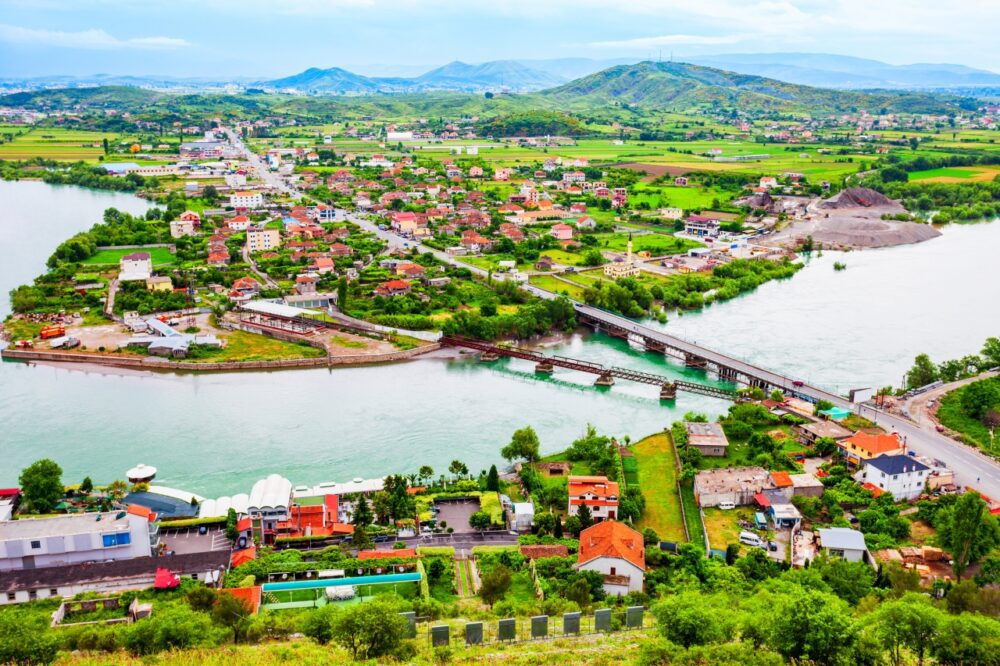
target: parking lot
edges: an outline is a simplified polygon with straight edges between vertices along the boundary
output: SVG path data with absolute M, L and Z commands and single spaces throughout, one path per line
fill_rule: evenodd
M 443 522 L 457 534 L 476 532 L 469 524 L 469 518 L 480 509 L 479 499 L 471 499 L 464 500 L 447 500 L 434 502 L 438 512 L 436 518 L 439 525 Z
M 167 551 L 171 551 L 175 554 L 185 554 L 229 550 L 231 546 L 222 528 L 218 527 L 210 527 L 206 534 L 200 534 L 198 527 L 162 530 L 160 537 Z

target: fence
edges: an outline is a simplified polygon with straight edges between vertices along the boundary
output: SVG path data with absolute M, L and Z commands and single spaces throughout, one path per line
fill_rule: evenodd
M 653 628 L 653 619 L 642 606 L 634 606 L 623 610 L 599 609 L 592 615 L 584 615 L 579 612 L 566 613 L 557 617 L 542 615 L 525 618 L 508 618 L 486 621 L 443 623 L 417 623 L 416 613 L 403 613 L 409 624 L 409 637 L 427 641 L 434 647 L 507 643 L 566 638 L 622 631 L 641 631 Z

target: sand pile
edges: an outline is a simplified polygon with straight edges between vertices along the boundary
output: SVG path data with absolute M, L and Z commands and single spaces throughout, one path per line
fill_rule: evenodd
M 865 188 L 849 188 L 840 192 L 829 199 L 819 204 L 818 208 L 826 210 L 841 210 L 882 208 L 893 209 L 897 212 L 904 212 L 903 207 L 876 190 Z

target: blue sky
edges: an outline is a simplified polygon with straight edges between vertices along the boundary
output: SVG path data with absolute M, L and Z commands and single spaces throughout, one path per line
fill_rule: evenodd
M 1000 71 L 1000 52 L 993 33 L 1000 22 L 1000 0 L 963 0 L 949 3 L 934 0 L 486 0 L 129 0 L 0 0 L 0 76 L 115 74 L 155 74 L 175 76 L 269 78 L 294 73 L 311 66 L 339 66 L 366 74 L 412 74 L 449 61 L 575 57 L 597 58 L 667 56 L 788 51 L 836 53 L 877 59 L 892 63 L 947 62 Z

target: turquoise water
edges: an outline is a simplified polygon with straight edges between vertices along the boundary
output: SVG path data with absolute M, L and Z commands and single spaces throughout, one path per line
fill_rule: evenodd
M 311 589 L 341 586 L 370 585 L 377 585 L 410 582 L 419 582 L 421 578 L 421 573 L 401 573 L 397 574 L 371 575 L 345 578 L 331 578 L 283 582 L 267 583 L 262 585 L 262 592 L 275 592 L 292 590 Z
M 661 430 L 690 410 L 716 415 L 727 410 L 725 401 L 681 393 L 673 406 L 660 403 L 656 387 L 621 382 L 609 389 L 594 389 L 592 376 L 558 369 L 552 377 L 537 378 L 530 363 L 511 359 L 487 365 L 468 360 L 429 359 L 385 366 L 230 374 L 174 375 L 0 363 L 0 487 L 15 484 L 20 469 L 41 456 L 52 457 L 63 467 L 67 484 L 89 475 L 99 484 L 123 477 L 126 470 L 140 461 L 159 468 L 157 482 L 208 496 L 248 492 L 254 481 L 278 471 L 297 485 L 414 472 L 427 463 L 440 475 L 456 457 L 476 472 L 500 461 L 499 452 L 516 428 L 534 425 L 546 453 L 563 449 L 592 423 L 603 433 L 636 439 Z M 831 252 L 788 281 L 764 285 L 757 292 L 693 315 L 670 320 L 668 331 L 834 388 L 850 388 L 851 378 L 879 385 L 894 381 L 921 350 L 944 359 L 975 351 L 986 336 L 1000 333 L 1000 295 L 995 265 L 983 260 L 1000 242 L 1000 224 L 948 228 L 944 236 L 924 245 L 846 255 L 847 271 L 833 272 Z M 140 212 L 147 204 L 130 196 L 33 183 L 0 183 L 0 242 L 6 251 L 0 266 L 0 290 L 5 292 L 38 274 L 56 243 L 94 223 L 108 205 Z M 604 336 L 576 336 L 548 352 L 704 382 L 705 375 Z

